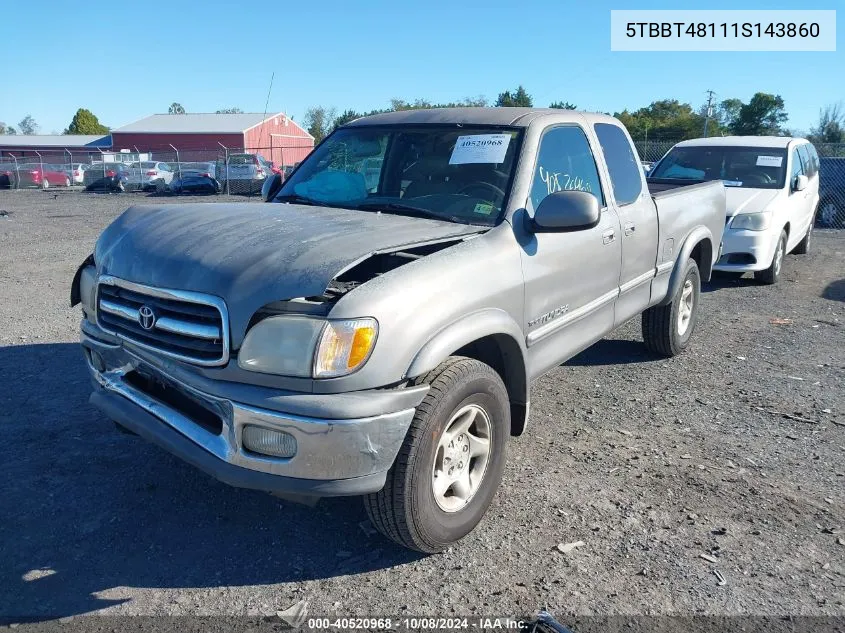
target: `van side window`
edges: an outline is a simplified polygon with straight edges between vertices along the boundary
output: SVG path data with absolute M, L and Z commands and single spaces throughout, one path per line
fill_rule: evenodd
M 797 148 L 793 148 L 791 152 L 792 168 L 791 167 L 789 186 L 791 192 L 793 189 L 794 181 L 797 176 L 805 173 L 802 164 L 800 155 Z
M 604 198 L 595 160 L 585 133 L 580 127 L 573 125 L 565 125 L 551 128 L 545 131 L 541 139 L 530 194 L 530 201 L 535 211 L 543 199 L 551 193 L 568 190 L 576 190 L 591 193 L 598 199 L 600 208 L 604 206 Z
M 804 171 L 804 174 L 811 178 L 815 175 L 816 171 L 814 164 L 809 151 L 810 146 L 807 144 L 803 144 L 798 147 L 798 152 L 802 162 Z
M 642 191 L 642 169 L 627 137 L 621 128 L 615 125 L 604 123 L 596 123 L 594 128 L 602 148 L 607 165 L 617 204 L 621 206 L 635 202 L 639 197 Z

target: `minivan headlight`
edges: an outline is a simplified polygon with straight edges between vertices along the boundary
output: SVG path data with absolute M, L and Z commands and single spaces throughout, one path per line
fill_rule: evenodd
M 732 229 L 745 229 L 755 231 L 763 231 L 770 227 L 772 216 L 770 211 L 755 213 L 739 214 L 734 217 L 730 225 Z
M 252 327 L 247 334 L 238 355 L 238 364 L 244 370 L 289 376 L 322 378 L 337 377 L 352 373 L 361 367 L 370 356 L 377 336 L 377 322 L 371 318 L 363 318 L 343 320 L 329 320 L 290 315 L 267 317 Z

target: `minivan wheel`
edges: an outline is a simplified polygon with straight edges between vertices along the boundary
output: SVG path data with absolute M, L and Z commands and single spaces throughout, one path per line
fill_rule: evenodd
M 767 269 L 755 272 L 755 279 L 761 283 L 770 285 L 778 282 L 781 274 L 783 261 L 786 249 L 787 235 L 786 231 L 782 231 L 775 250 L 771 264 Z
M 642 313 L 642 332 L 645 345 L 650 352 L 667 357 L 676 356 L 686 349 L 697 322 L 700 293 L 700 275 L 697 263 L 691 258 L 685 263 L 681 283 L 670 303 L 651 307 Z
M 501 480 L 506 458 L 506 443 L 510 428 L 510 406 L 506 388 L 498 374 L 490 366 L 470 358 L 453 356 L 419 381 L 430 385 L 429 391 L 417 410 L 396 460 L 388 473 L 385 486 L 381 491 L 365 496 L 364 502 L 370 520 L 381 533 L 405 547 L 427 553 L 443 551 L 471 532 L 482 519 L 493 498 Z

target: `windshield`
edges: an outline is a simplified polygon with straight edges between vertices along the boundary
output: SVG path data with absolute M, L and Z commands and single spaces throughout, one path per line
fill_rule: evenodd
M 745 188 L 778 189 L 784 187 L 786 172 L 786 149 L 724 146 L 688 146 L 673 148 L 649 174 L 649 179 L 684 180 L 706 181 L 715 180 L 723 180 L 725 185 Z
M 419 126 L 355 127 L 339 129 L 309 155 L 285 183 L 276 197 L 276 201 L 307 202 L 358 209 L 417 215 L 468 224 L 494 225 L 504 210 L 513 175 L 521 132 L 513 129 L 478 127 L 458 127 L 454 125 L 426 125 Z

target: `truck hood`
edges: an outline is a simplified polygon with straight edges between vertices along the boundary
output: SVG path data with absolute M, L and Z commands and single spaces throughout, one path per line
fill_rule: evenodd
M 726 195 L 726 202 L 727 218 L 731 218 L 740 213 L 755 213 L 764 211 L 771 202 L 776 198 L 780 191 L 776 189 L 757 189 L 733 187 L 725 187 Z
M 234 347 L 238 347 L 251 317 L 262 306 L 277 300 L 320 295 L 339 273 L 377 252 L 464 236 L 484 231 L 486 227 L 347 209 L 281 204 L 238 203 L 234 204 L 187 204 L 131 207 L 120 216 L 100 235 L 95 248 L 95 260 L 99 273 L 138 283 L 162 288 L 200 292 L 223 298 L 228 307 Z

